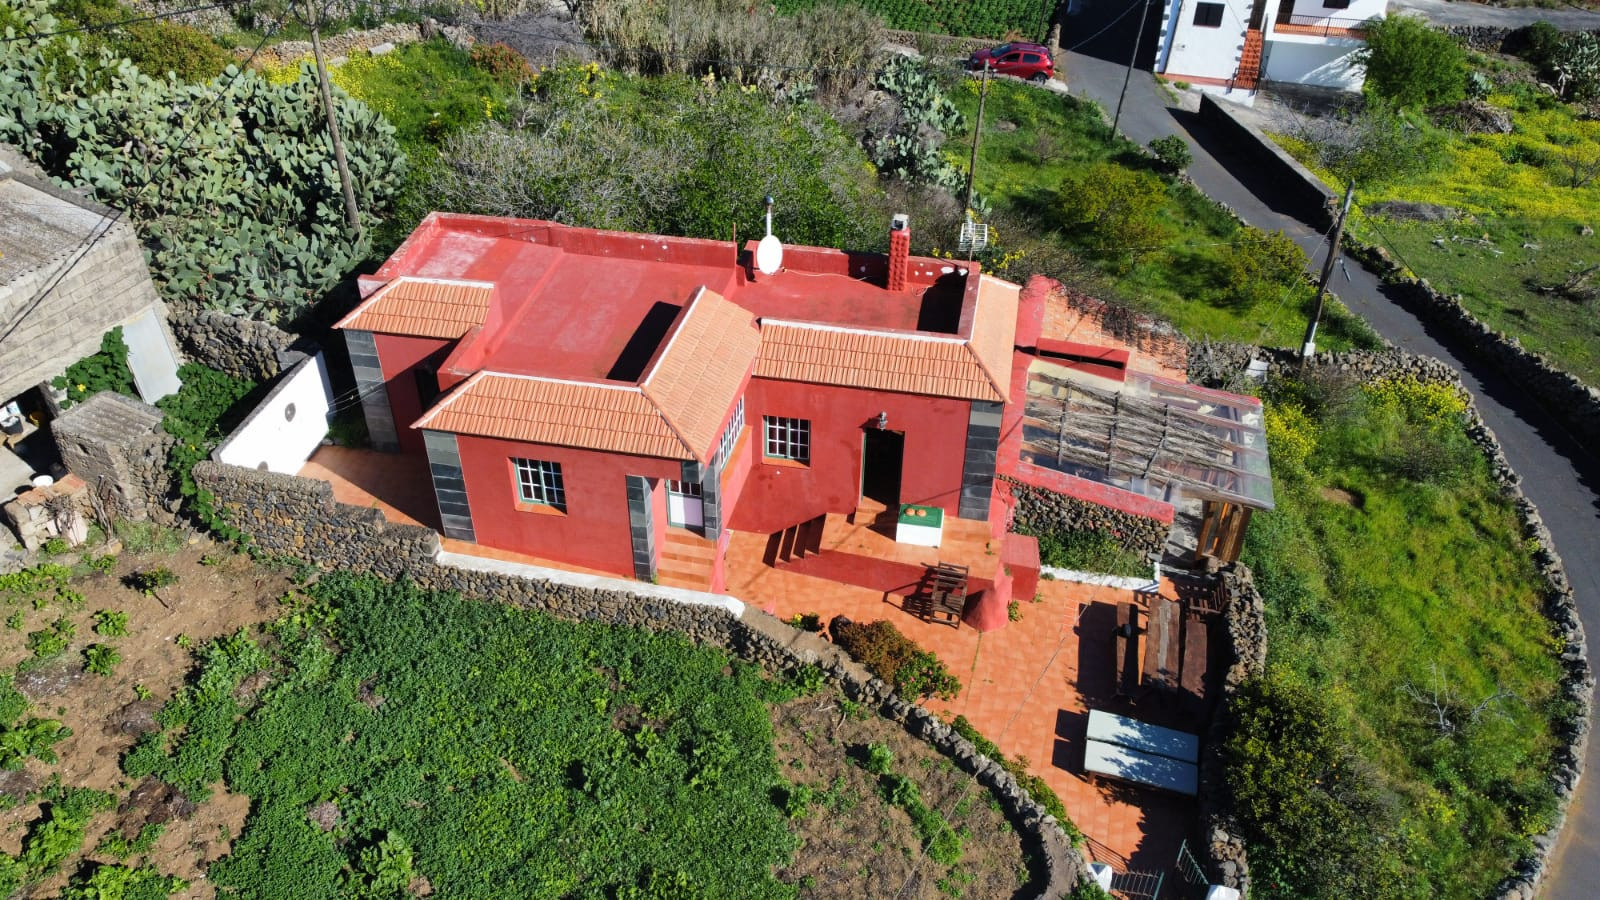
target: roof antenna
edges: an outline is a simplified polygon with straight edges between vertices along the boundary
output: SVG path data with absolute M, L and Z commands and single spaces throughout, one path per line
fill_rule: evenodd
M 772 218 L 773 198 L 769 194 L 765 199 L 766 234 L 758 244 L 756 251 L 756 267 L 761 274 L 770 276 L 776 274 L 782 268 L 783 246 L 780 240 L 772 234 Z

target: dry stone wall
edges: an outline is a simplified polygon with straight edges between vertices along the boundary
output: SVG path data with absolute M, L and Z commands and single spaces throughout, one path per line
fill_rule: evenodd
M 624 581 L 573 576 L 570 582 L 535 577 L 492 565 L 451 565 L 449 553 L 441 556 L 438 536 L 428 528 L 387 523 L 378 510 L 338 504 L 328 483 L 204 461 L 194 466 L 196 484 L 214 494 L 217 508 L 262 551 L 292 557 L 324 568 L 373 573 L 388 579 L 405 577 L 421 586 L 540 610 L 565 619 L 679 631 L 699 643 L 723 647 L 774 672 L 816 665 L 852 699 L 870 705 L 940 751 L 992 792 L 1045 871 L 1041 897 L 1066 897 L 1087 875 L 1086 861 L 1058 822 L 1028 795 L 1011 775 L 923 707 L 903 699 L 837 647 L 818 636 L 790 627 L 765 612 L 709 596 Z
M 1016 501 L 1013 520 L 1015 526 L 1037 535 L 1059 532 L 1086 531 L 1106 531 L 1116 536 L 1125 547 L 1142 555 L 1161 551 L 1165 546 L 1170 529 L 1169 525 L 1154 519 L 1125 512 L 1026 484 L 1012 477 L 1001 475 L 1001 479 L 1009 484 Z
M 186 358 L 240 378 L 262 381 L 277 375 L 282 369 L 282 356 L 294 342 L 294 336 L 268 323 L 236 317 L 219 311 L 202 310 L 175 314 L 171 319 L 171 326 Z

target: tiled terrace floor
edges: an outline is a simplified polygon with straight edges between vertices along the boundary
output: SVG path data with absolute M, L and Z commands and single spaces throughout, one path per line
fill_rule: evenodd
M 1191 712 L 1150 696 L 1135 710 L 1107 703 L 1112 687 L 1109 638 L 1117 603 L 1134 598 L 1131 591 L 1041 580 L 1038 603 L 1022 602 L 1022 619 L 990 633 L 923 621 L 901 611 L 894 581 L 929 563 L 941 560 L 970 566 L 975 580 L 991 576 L 996 566 L 986 525 L 949 519 L 943 547 L 927 548 L 898 544 L 885 534 L 832 515 L 823 540 L 824 556 L 801 560 L 796 570 L 817 559 L 853 567 L 848 584 L 766 564 L 768 536 L 734 532 L 727 559 L 728 593 L 781 617 L 815 612 L 827 619 L 840 614 L 857 621 L 891 620 L 911 639 L 939 656 L 963 682 L 963 693 L 952 702 L 929 701 L 929 708 L 949 718 L 962 714 L 1009 755 L 1027 757 L 1034 771 L 1059 794 L 1072 818 L 1089 838 L 1089 855 L 1121 870 L 1168 870 L 1197 815 L 1193 800 L 1173 795 L 1090 781 L 1081 774 L 1087 716 L 1091 704 L 1185 730 L 1200 730 Z M 298 474 L 331 482 L 339 502 L 380 509 L 390 521 L 438 527 L 427 465 L 401 456 L 323 446 Z M 447 551 L 595 574 L 606 574 L 535 557 L 444 539 Z M 1163 582 L 1163 594 L 1176 596 L 1172 585 Z
M 962 715 L 1010 756 L 1023 756 L 1061 798 L 1072 818 L 1090 839 L 1091 858 L 1112 863 L 1117 870 L 1168 870 L 1197 816 L 1193 799 L 1088 780 L 1082 773 L 1087 714 L 1091 704 L 1185 730 L 1200 730 L 1191 710 L 1150 695 L 1135 709 L 1112 704 L 1112 665 L 1110 641 L 1117 603 L 1135 598 L 1132 591 L 1056 581 L 1040 581 L 1039 603 L 1022 602 L 1022 619 L 992 632 L 927 622 L 901 611 L 895 576 L 900 571 L 942 559 L 972 565 L 975 576 L 986 558 L 986 534 L 972 533 L 935 549 L 902 545 L 865 526 L 852 526 L 830 515 L 821 555 L 776 568 L 765 563 L 768 536 L 734 532 L 727 559 L 728 593 L 783 618 L 818 612 L 824 621 L 841 614 L 858 623 L 888 619 L 920 646 L 935 653 L 963 682 L 963 693 L 953 701 L 927 701 L 927 707 L 947 718 Z M 809 562 L 845 552 L 861 567 L 848 584 L 800 573 Z M 1163 594 L 1176 597 L 1172 584 L 1163 582 Z

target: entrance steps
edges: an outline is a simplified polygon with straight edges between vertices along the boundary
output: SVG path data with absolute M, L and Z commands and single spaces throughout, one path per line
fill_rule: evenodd
M 1260 77 L 1264 42 L 1264 35 L 1261 30 L 1253 28 L 1247 31 L 1237 71 L 1234 80 L 1234 87 L 1252 90 L 1256 88 Z
M 824 534 L 829 516 L 821 515 L 789 527 L 772 535 L 769 539 L 768 549 L 769 563 L 776 566 L 817 554 L 821 552 Z
M 703 591 L 710 591 L 717 549 L 715 542 L 690 531 L 679 528 L 668 528 L 658 554 L 657 579 L 660 585 Z

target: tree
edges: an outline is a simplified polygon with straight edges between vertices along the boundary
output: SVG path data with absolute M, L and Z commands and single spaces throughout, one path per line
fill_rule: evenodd
M 1058 206 L 1066 232 L 1092 248 L 1115 251 L 1115 257 L 1126 259 L 1135 251 L 1160 245 L 1168 237 L 1168 230 L 1158 216 L 1168 197 L 1166 186 L 1159 177 L 1149 172 L 1129 169 L 1107 162 L 1101 162 L 1074 171 L 1064 178 L 1058 193 Z
M 1401 108 L 1431 107 L 1455 103 L 1465 96 L 1468 67 L 1464 51 L 1451 37 L 1429 27 L 1422 19 L 1409 16 L 1392 16 L 1372 22 L 1367 29 L 1366 46 L 1357 54 L 1358 64 L 1366 69 L 1365 93 L 1391 102 Z

